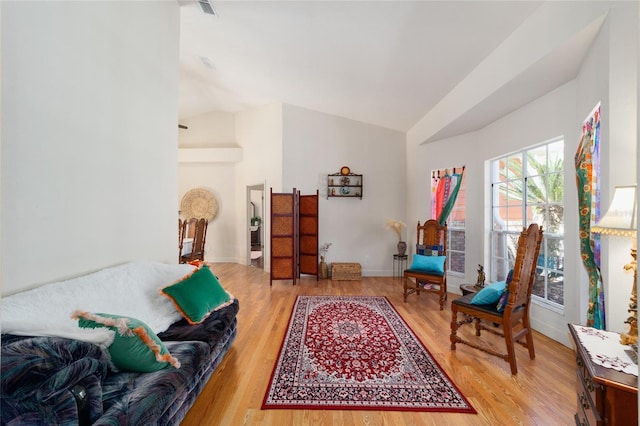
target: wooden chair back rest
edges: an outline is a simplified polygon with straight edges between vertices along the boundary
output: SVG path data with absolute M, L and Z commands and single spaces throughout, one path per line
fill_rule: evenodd
M 187 231 L 187 222 L 186 220 L 178 219 L 178 233 L 179 251 L 179 255 L 178 257 L 180 262 L 180 260 L 184 243 L 184 239 Z
M 537 261 L 541 246 L 543 231 L 538 224 L 533 223 L 519 235 L 516 258 L 512 280 L 509 286 L 509 297 L 505 312 L 508 309 L 514 310 L 518 308 L 529 304 L 533 285 L 535 280 L 537 265 Z
M 208 222 L 205 218 L 193 218 L 186 220 L 178 220 L 179 262 L 195 260 L 204 260 L 204 250 L 206 242 L 206 237 Z M 191 238 L 193 239 L 191 252 L 184 255 L 182 254 L 185 238 Z
M 188 220 L 185 220 L 186 225 L 186 229 L 185 238 L 194 238 L 195 229 L 195 225 L 198 219 L 192 218 Z
M 416 253 L 419 253 L 420 249 L 426 246 L 429 251 L 429 246 L 440 246 L 439 255 L 446 255 L 447 239 L 447 227 L 446 223 L 441 226 L 437 220 L 429 219 L 422 225 L 418 221 L 417 228 L 417 238 Z M 425 254 L 429 255 L 432 253 L 427 253 Z
M 194 218 L 189 221 L 189 234 L 192 235 L 193 241 L 193 249 L 192 253 L 198 254 L 200 253 L 204 253 L 204 249 L 206 240 L 206 234 L 208 225 L 208 221 L 204 218 L 196 219 Z

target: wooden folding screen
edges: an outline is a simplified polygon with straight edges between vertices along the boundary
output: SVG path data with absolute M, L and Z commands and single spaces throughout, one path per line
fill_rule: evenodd
M 299 274 L 315 275 L 318 279 L 318 227 L 319 229 L 318 220 L 318 192 L 314 195 L 299 195 Z
M 301 273 L 311 275 L 318 275 L 318 194 L 301 196 L 299 192 L 294 188 L 292 193 L 274 193 L 270 189 L 271 211 L 271 263 L 270 284 L 275 280 L 292 279 L 294 286 Z
M 296 228 L 298 213 L 297 191 L 294 188 L 293 192 L 288 194 L 284 193 L 274 193 L 270 188 L 271 214 L 271 261 L 270 284 L 274 280 L 292 279 L 295 286 L 297 275 L 296 265 L 297 255 L 297 232 Z

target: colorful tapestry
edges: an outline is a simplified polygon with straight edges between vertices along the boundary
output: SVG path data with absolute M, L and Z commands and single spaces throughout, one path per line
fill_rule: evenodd
M 278 358 L 261 408 L 306 409 L 377 410 L 477 413 L 385 297 L 309 296 L 298 296 Z
M 463 165 L 459 174 L 455 167 L 452 174 L 448 169 L 436 171 L 432 172 L 432 180 L 431 203 L 432 207 L 431 212 L 431 218 L 439 221 L 440 225 L 444 225 L 448 218 L 455 204 L 462 182 L 465 168 Z
M 606 328 L 604 301 L 604 293 L 600 268 L 600 250 L 599 237 L 592 238 L 591 227 L 599 218 L 599 184 L 598 180 L 599 170 L 600 120 L 600 110 L 599 105 L 583 125 L 582 134 L 575 157 L 576 179 L 579 208 L 579 234 L 581 258 L 589 279 L 589 300 L 587 314 L 587 326 L 602 329 Z

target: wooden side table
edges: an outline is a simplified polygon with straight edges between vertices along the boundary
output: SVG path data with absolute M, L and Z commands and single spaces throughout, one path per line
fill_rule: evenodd
M 407 266 L 408 255 L 406 254 L 403 255 L 399 254 L 393 254 L 393 276 L 394 280 L 397 277 L 402 278 L 405 270 Z
M 577 369 L 577 411 L 575 415 L 576 425 L 629 425 L 634 426 L 638 425 L 637 378 L 638 377 L 598 365 L 593 362 L 589 353 L 582 344 L 573 327 L 569 327 L 575 346 Z
M 481 290 L 482 289 L 478 287 L 477 288 L 475 284 L 461 284 L 460 287 L 461 292 L 462 290 L 462 295 L 465 296 L 469 294 L 475 293 Z

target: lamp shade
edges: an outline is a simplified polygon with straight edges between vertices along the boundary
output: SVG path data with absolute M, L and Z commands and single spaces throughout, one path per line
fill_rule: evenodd
M 608 235 L 625 236 L 634 237 L 637 226 L 636 184 L 630 186 L 619 186 L 615 187 L 613 199 L 605 215 L 591 228 L 591 232 Z

